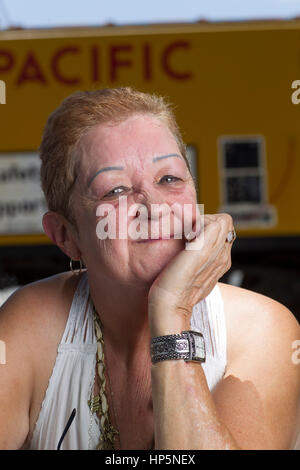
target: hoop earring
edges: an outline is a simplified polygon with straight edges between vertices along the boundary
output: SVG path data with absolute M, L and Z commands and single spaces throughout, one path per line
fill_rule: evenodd
M 82 267 L 83 267 L 81 259 L 77 260 L 74 260 L 70 259 L 70 270 L 72 271 L 73 275 L 79 275 L 82 271 Z M 78 262 L 79 264 L 79 268 L 74 268 L 73 265 L 73 261 Z

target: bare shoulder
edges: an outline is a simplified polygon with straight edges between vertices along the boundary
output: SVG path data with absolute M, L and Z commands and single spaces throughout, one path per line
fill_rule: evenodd
M 16 290 L 0 308 L 0 326 L 1 336 L 4 341 L 7 339 L 14 349 L 19 348 L 23 349 L 27 348 L 30 353 L 31 361 L 38 360 L 39 355 L 31 353 L 35 350 L 52 345 L 57 345 L 63 333 L 74 294 L 79 278 L 67 272 L 31 283 Z
M 300 329 L 299 324 L 292 312 L 280 303 L 266 296 L 244 289 L 220 283 L 219 286 L 223 297 L 227 330 L 227 367 L 223 379 L 215 391 L 214 398 L 220 416 L 234 436 L 241 449 L 286 449 L 293 448 L 298 430 L 297 416 L 299 405 L 300 382 L 299 363 Z
M 0 449 L 15 449 L 20 448 L 31 433 L 39 412 L 40 407 L 55 360 L 59 343 L 65 327 L 71 303 L 79 278 L 72 277 L 69 273 L 63 273 L 58 275 L 29 284 L 15 291 L 0 308 L 0 338 L 5 346 L 5 362 L 0 371 L 0 422 L 6 424 L 0 428 Z
M 296 341 L 300 339 L 300 325 L 292 312 L 282 304 L 271 298 L 261 294 L 242 288 L 222 283 L 218 283 L 223 298 L 227 330 L 228 344 L 230 348 L 228 351 L 231 359 L 240 354 L 243 348 L 250 343 L 262 347 L 261 340 L 267 337 L 272 339 L 273 342 L 285 348 L 288 344 L 291 348 L 291 342 Z
M 38 323 L 43 323 L 45 327 L 44 321 L 48 318 L 50 320 L 55 317 L 57 319 L 63 316 L 62 311 L 70 302 L 74 293 L 78 280 L 68 272 L 55 275 L 26 285 L 17 289 L 6 301 L 0 308 L 0 321 L 5 318 L 5 323 L 9 325 L 17 322 L 22 321 L 22 330 L 27 325 L 31 328 L 33 323 L 36 327 Z

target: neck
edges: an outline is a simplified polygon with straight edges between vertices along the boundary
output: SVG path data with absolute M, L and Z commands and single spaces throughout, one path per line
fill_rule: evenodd
M 103 330 L 103 335 L 106 347 L 110 349 L 112 355 L 127 366 L 134 366 L 135 362 L 134 358 L 149 355 L 150 332 L 148 318 L 148 290 L 150 289 L 145 286 L 139 288 L 128 285 L 116 285 L 115 281 L 95 279 L 93 275 L 89 281 L 91 295 L 96 311 L 100 318 Z M 99 286 L 105 286 L 100 289 Z

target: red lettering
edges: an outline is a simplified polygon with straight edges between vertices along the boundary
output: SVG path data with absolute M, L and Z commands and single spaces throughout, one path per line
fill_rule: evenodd
M 118 56 L 119 52 L 128 52 L 132 51 L 132 46 L 130 45 L 120 45 L 118 46 L 111 46 L 110 53 L 110 80 L 113 81 L 117 80 L 117 69 L 120 67 L 131 67 L 132 65 L 132 61 L 128 59 L 120 59 Z
M 75 46 L 69 46 L 62 48 L 57 51 L 52 58 L 50 67 L 54 76 L 58 81 L 67 85 L 75 85 L 80 83 L 80 78 L 76 77 L 67 77 L 63 75 L 59 69 L 59 65 L 60 61 L 65 54 L 76 54 L 79 52 L 79 48 Z
M 15 62 L 13 54 L 10 51 L 6 50 L 0 50 L 0 72 L 6 72 L 10 70 L 14 66 L 14 62 Z M 2 60 L 2 59 L 4 59 L 4 64 Z
M 43 84 L 47 83 L 45 76 L 43 74 L 39 64 L 37 60 L 34 55 L 34 53 L 30 51 L 27 56 L 22 67 L 18 78 L 16 82 L 17 85 L 21 85 L 24 82 L 28 81 L 35 82 L 39 82 Z
M 162 55 L 162 66 L 167 75 L 168 75 L 174 79 L 179 80 L 186 80 L 191 78 L 192 74 L 191 72 L 182 72 L 176 71 L 172 68 L 171 67 L 170 62 L 170 58 L 171 56 L 176 50 L 181 49 L 187 49 L 190 47 L 189 43 L 185 42 L 177 42 L 170 44 L 164 51 Z
M 146 43 L 143 47 L 143 75 L 145 80 L 151 80 L 152 76 L 151 65 L 151 58 L 150 51 L 151 53 L 150 45 Z
M 108 74 L 107 78 L 111 83 L 115 82 L 119 79 L 123 69 L 124 73 L 134 66 L 136 66 L 141 78 L 145 81 L 150 81 L 154 78 L 153 63 L 156 57 L 152 48 L 152 42 L 148 40 L 138 46 L 130 43 L 111 45 L 108 50 Z M 68 46 L 56 49 L 50 59 L 49 66 L 51 73 L 50 80 L 52 76 L 56 80 L 65 85 L 79 85 L 83 80 L 80 73 L 82 70 L 82 50 L 80 46 L 73 44 L 69 44 Z M 186 54 L 192 45 L 187 41 L 177 41 L 168 44 L 162 51 L 160 57 L 160 65 L 164 73 L 173 80 L 188 80 L 193 76 L 192 69 L 185 69 L 180 63 L 181 54 Z M 48 76 L 47 78 L 36 54 L 33 50 L 29 50 L 21 62 L 19 73 L 17 72 L 16 84 L 19 85 L 29 82 L 44 85 L 48 83 Z M 97 43 L 92 44 L 86 50 L 88 64 L 87 79 L 92 83 L 98 83 L 102 80 L 101 57 L 102 50 Z M 12 51 L 4 49 L 0 49 L 0 74 L 12 70 L 16 67 L 16 59 Z M 78 72 L 73 74 L 68 71 L 67 64 L 63 62 L 67 58 L 76 62 Z M 140 61 L 136 65 L 133 56 L 134 47 L 139 47 Z M 68 57 L 71 53 L 72 57 Z
M 92 82 L 96 82 L 100 81 L 99 70 L 99 53 L 98 48 L 97 46 L 93 46 L 91 49 L 91 78 Z

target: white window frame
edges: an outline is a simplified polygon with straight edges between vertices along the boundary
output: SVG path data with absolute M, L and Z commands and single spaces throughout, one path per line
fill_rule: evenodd
M 265 139 L 263 135 L 226 135 L 218 138 L 219 171 L 220 178 L 221 200 L 222 207 L 231 208 L 238 208 L 247 210 L 252 207 L 256 207 L 267 203 L 268 188 L 267 185 Z M 226 181 L 228 177 L 242 177 L 245 176 L 258 176 L 260 179 L 260 194 L 261 198 L 259 202 L 235 202 L 237 203 L 228 202 L 228 194 Z M 225 144 L 230 143 L 247 143 L 252 142 L 258 143 L 258 167 L 256 168 L 251 167 L 235 168 L 226 168 L 225 151 Z

